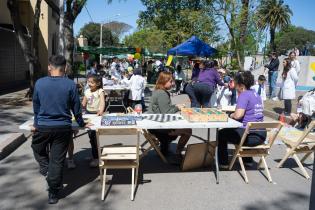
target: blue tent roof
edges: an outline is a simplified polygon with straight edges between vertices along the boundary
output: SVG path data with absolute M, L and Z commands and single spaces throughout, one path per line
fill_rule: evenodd
M 169 55 L 175 55 L 190 56 L 194 56 L 207 57 L 211 56 L 217 52 L 217 50 L 211 47 L 206 43 L 202 41 L 198 38 L 196 36 L 192 36 L 191 38 L 177 46 L 171 49 L 166 53 Z

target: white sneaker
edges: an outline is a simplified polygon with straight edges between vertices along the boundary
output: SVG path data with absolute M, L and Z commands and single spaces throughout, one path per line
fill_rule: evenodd
M 97 159 L 92 159 L 92 160 L 89 165 L 89 166 L 93 168 L 98 167 L 99 163 L 99 160 Z
M 278 97 L 275 97 L 271 99 L 274 101 L 279 101 Z
M 76 166 L 73 159 L 68 159 L 67 162 L 68 169 L 72 169 L 76 168 Z

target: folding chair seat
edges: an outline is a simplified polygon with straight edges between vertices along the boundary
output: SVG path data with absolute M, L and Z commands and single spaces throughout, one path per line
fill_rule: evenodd
M 138 175 L 139 167 L 139 146 L 140 132 L 136 129 L 103 129 L 105 128 L 96 130 L 97 136 L 97 141 L 99 160 L 100 178 L 102 185 L 102 192 L 101 199 L 104 200 L 105 196 L 106 175 L 107 169 L 131 169 L 132 171 L 131 188 L 131 192 L 130 199 L 134 200 L 135 187 L 137 186 Z M 100 147 L 100 135 L 136 135 L 137 137 L 136 144 L 129 146 L 110 146 Z
M 285 162 L 288 158 L 293 157 L 303 174 L 307 179 L 310 179 L 310 177 L 303 165 L 303 164 L 308 157 L 315 151 L 315 135 L 310 132 L 314 130 L 315 125 L 315 121 L 312 121 L 309 125 L 304 131 L 294 130 L 293 131 L 291 136 L 290 136 L 290 132 L 286 132 L 289 133 L 289 134 L 285 135 L 280 135 L 280 138 L 286 146 L 287 148 L 287 152 L 277 166 L 278 168 L 282 167 Z M 301 160 L 297 155 L 297 154 L 304 154 L 304 155 Z
M 242 170 L 245 182 L 247 183 L 249 182 L 243 162 L 242 158 L 245 157 L 260 157 L 260 159 L 258 165 L 258 170 L 260 167 L 262 163 L 266 172 L 267 176 L 269 182 L 272 182 L 272 179 L 265 158 L 268 154 L 269 156 L 269 151 L 273 144 L 282 126 L 283 125 L 279 122 L 249 122 L 241 139 L 240 144 L 236 145 L 235 146 L 235 151 L 231 163 L 230 161 L 229 170 L 231 170 L 237 158 L 238 160 Z M 260 145 L 253 147 L 245 146 L 243 145 L 246 140 L 247 137 L 251 130 L 264 130 L 264 129 L 268 131 L 269 129 L 269 135 L 267 135 L 268 143 Z

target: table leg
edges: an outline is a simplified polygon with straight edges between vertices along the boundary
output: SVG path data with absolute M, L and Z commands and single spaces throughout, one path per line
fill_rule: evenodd
M 216 129 L 216 141 L 215 156 L 216 172 L 216 184 L 219 184 L 219 172 L 218 157 L 218 129 Z

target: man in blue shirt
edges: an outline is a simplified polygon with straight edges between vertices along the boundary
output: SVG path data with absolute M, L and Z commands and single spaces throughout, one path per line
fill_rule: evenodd
M 66 60 L 63 56 L 58 55 L 49 57 L 48 76 L 44 77 L 38 80 L 35 85 L 33 97 L 34 123 L 32 143 L 32 147 L 36 161 L 39 163 L 41 174 L 46 177 L 49 188 L 48 200 L 49 204 L 54 204 L 58 202 L 57 194 L 62 187 L 62 173 L 68 147 L 70 141 L 72 137 L 72 130 L 71 126 L 72 122 L 72 117 L 71 110 L 80 127 L 89 126 L 84 123 L 82 116 L 81 105 L 78 92 L 75 83 L 71 80 L 65 77 Z M 50 148 L 50 152 L 46 151 L 49 146 Z

